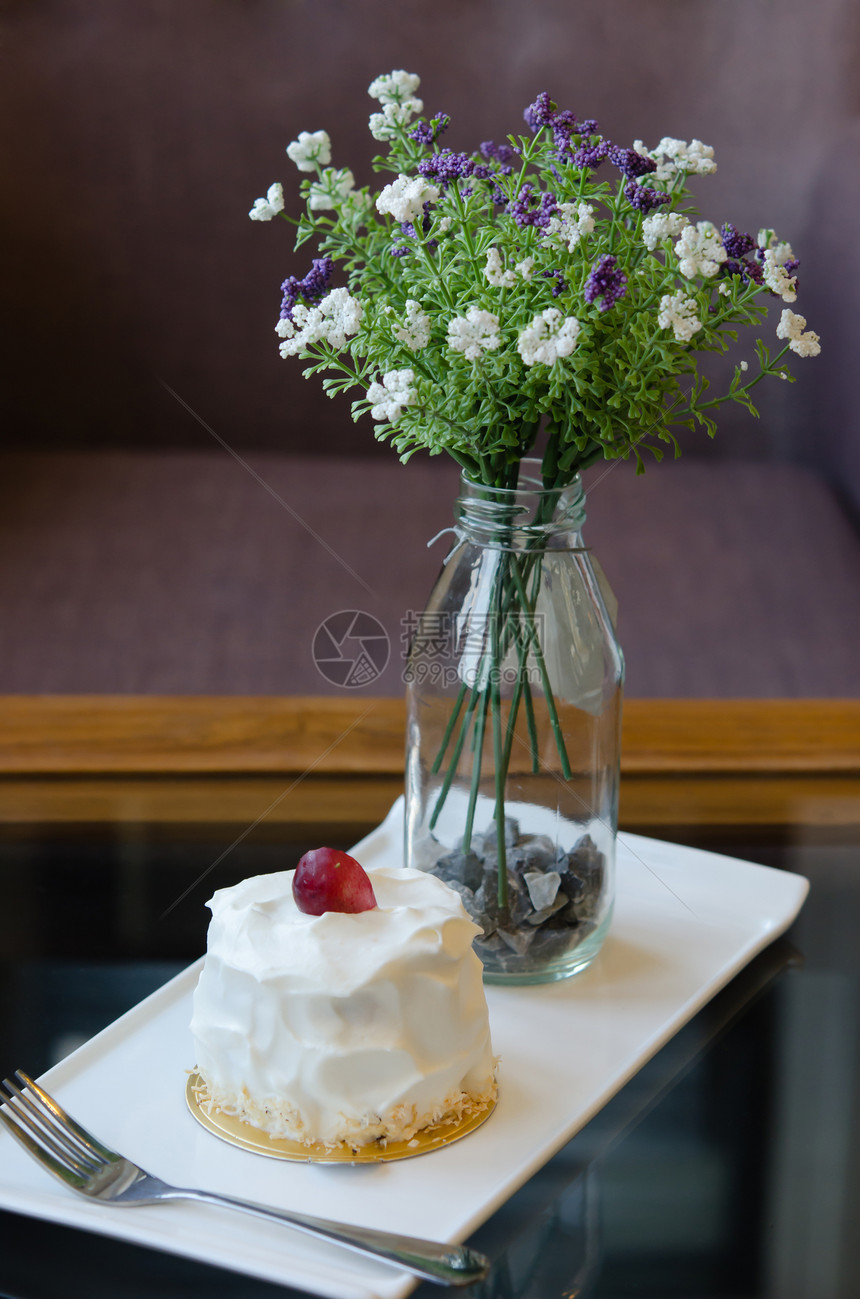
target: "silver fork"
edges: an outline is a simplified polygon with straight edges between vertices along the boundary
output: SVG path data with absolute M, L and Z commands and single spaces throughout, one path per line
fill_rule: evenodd
M 465 1286 L 483 1278 L 490 1268 L 486 1256 L 469 1249 L 326 1220 L 277 1209 L 207 1191 L 172 1187 L 105 1145 L 71 1117 L 43 1088 L 21 1071 L 15 1071 L 16 1082 L 6 1079 L 0 1088 L 0 1119 L 11 1134 L 39 1163 L 71 1189 L 98 1202 L 119 1205 L 145 1205 L 171 1199 L 188 1199 L 229 1206 L 259 1217 L 283 1223 L 305 1233 L 341 1244 L 352 1250 L 378 1258 L 421 1277 L 442 1284 Z

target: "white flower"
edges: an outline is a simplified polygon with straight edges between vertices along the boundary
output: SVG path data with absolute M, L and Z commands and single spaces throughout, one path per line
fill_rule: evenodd
M 519 334 L 517 344 L 519 354 L 527 367 L 539 363 L 550 365 L 559 358 L 569 355 L 574 350 L 580 329 L 579 321 L 574 317 L 564 317 L 559 309 L 550 307 L 536 316 L 530 325 Z
M 315 307 L 309 308 L 303 303 L 296 303 L 292 310 L 292 320 L 280 320 L 275 330 L 284 340 L 279 349 L 282 357 L 296 355 L 316 342 L 326 341 L 335 349 L 344 349 L 348 336 L 355 334 L 360 326 L 363 310 L 359 301 L 351 296 L 346 288 L 339 288 L 332 291 Z
M 402 127 L 408 124 L 415 113 L 420 111 L 423 103 L 419 100 L 409 100 L 402 104 L 392 103 L 386 103 L 383 107 L 382 111 L 371 114 L 369 120 L 369 127 L 372 137 L 379 141 L 386 141 L 395 138 L 398 127 Z
M 274 330 L 283 341 L 279 348 L 280 355 L 285 359 L 289 356 L 296 355 L 311 341 L 316 341 L 315 322 L 308 329 L 307 326 L 311 313 L 304 303 L 298 303 L 293 306 L 291 318 L 280 318 Z
M 375 140 L 384 141 L 395 138 L 396 128 L 407 125 L 413 115 L 422 111 L 424 102 L 414 95 L 420 84 L 420 78 L 416 75 L 400 70 L 377 77 L 367 90 L 370 96 L 380 101 L 383 111 L 371 114 L 369 121 L 370 132 Z
M 673 161 L 666 161 L 663 156 L 663 146 L 668 143 L 683 145 L 684 141 L 671 141 L 666 138 L 653 150 L 649 150 L 642 140 L 635 140 L 633 144 L 633 150 L 638 153 L 651 158 L 658 164 L 655 172 L 649 173 L 649 179 L 656 180 L 669 180 L 673 178 L 678 169 Z
M 374 382 L 367 391 L 367 399 L 373 403 L 370 413 L 373 419 L 380 421 L 384 420 L 393 421 L 397 419 L 405 408 L 417 400 L 417 392 L 414 387 L 415 375 L 412 369 L 389 371 L 383 375 L 382 383 Z
M 255 200 L 254 206 L 249 212 L 250 219 L 257 221 L 269 221 L 284 209 L 283 189 L 281 183 L 275 183 L 269 187 L 265 198 L 259 198 Z
M 440 233 L 447 233 L 453 223 L 453 217 L 449 216 L 445 216 L 438 222 L 437 231 Z
M 697 274 L 709 279 L 716 275 L 720 266 L 727 258 L 727 253 L 721 241 L 720 234 L 710 221 L 699 221 L 694 229 L 691 225 L 685 227 L 675 245 L 675 251 L 679 259 L 679 269 L 686 278 L 694 278 Z
M 432 202 L 439 198 L 440 190 L 420 177 L 411 178 L 401 173 L 397 180 L 385 186 L 376 199 L 376 208 L 381 214 L 390 213 L 400 222 L 414 222 L 423 216 L 423 207 L 425 202 Z
M 347 337 L 356 333 L 362 320 L 363 310 L 359 301 L 351 296 L 347 288 L 339 288 L 330 292 L 319 304 L 319 310 L 326 323 L 324 337 L 336 350 L 345 347 Z
M 806 328 L 806 318 L 787 309 L 783 309 L 781 318 L 776 330 L 776 334 L 780 339 L 789 340 L 790 349 L 801 357 L 815 356 L 819 354 L 821 350 L 819 336 L 813 331 L 804 332 Z
M 742 360 L 739 364 L 740 371 L 747 372 L 749 368 L 748 362 Z
M 296 165 L 299 170 L 305 172 L 314 172 L 318 166 L 324 166 L 331 162 L 331 141 L 326 131 L 319 131 L 313 133 L 301 132 L 297 140 L 290 143 L 286 150 L 288 156 Z
M 790 244 L 785 241 L 780 241 L 773 229 L 763 229 L 758 231 L 757 238 L 759 249 L 772 251 L 776 264 L 784 266 L 786 262 L 796 260 Z
M 642 224 L 642 230 L 643 242 L 648 250 L 653 251 L 661 240 L 679 235 L 689 224 L 688 218 L 681 213 L 655 213 L 644 218 Z
M 683 162 L 679 163 L 682 169 L 688 173 L 702 175 L 713 174 L 718 167 L 714 159 L 714 147 L 704 145 L 699 139 L 692 139 L 686 150 Z
M 651 157 L 657 164 L 657 171 L 649 174 L 652 179 L 661 180 L 671 180 L 679 172 L 690 174 L 711 174 L 716 171 L 717 165 L 714 160 L 714 149 L 694 138 L 688 145 L 685 141 L 671 137 L 663 137 L 654 150 L 648 150 L 641 140 L 635 141 L 633 147 L 636 152 Z
M 465 317 L 456 317 L 449 323 L 447 331 L 449 349 L 458 352 L 462 352 L 466 358 L 473 361 L 478 359 L 484 351 L 492 351 L 501 345 L 498 316 L 473 306 L 468 311 Z
M 415 74 L 410 74 L 402 70 L 397 70 L 387 74 L 380 75 L 372 82 L 368 89 L 369 96 L 378 100 L 382 103 L 401 103 L 408 99 L 413 98 L 420 85 L 420 77 Z M 419 100 L 419 106 L 415 111 L 420 111 L 423 105 Z
M 775 250 L 769 249 L 764 252 L 764 284 L 786 302 L 794 302 L 796 298 L 796 277 L 788 274 L 783 265 L 776 260 Z
M 515 268 L 525 281 L 530 281 L 532 277 L 534 269 L 535 261 L 535 257 L 528 257 L 516 264 Z
M 580 202 L 576 204 L 563 203 L 558 206 L 557 213 L 550 218 L 544 232 L 547 242 L 556 247 L 560 247 L 566 242 L 568 252 L 573 252 L 582 237 L 594 230 L 593 206 L 585 202 Z
M 395 326 L 393 330 L 394 336 L 404 343 L 413 351 L 419 351 L 429 343 L 432 324 L 430 317 L 423 311 L 419 302 L 413 299 L 408 299 L 405 305 L 406 309 L 405 319 L 402 326 Z
M 770 247 L 769 250 L 772 254 L 776 264 L 783 265 L 789 261 L 796 260 L 790 243 L 776 240 Z
M 341 169 L 327 168 L 323 172 L 320 181 L 311 184 L 309 191 L 308 206 L 311 211 L 319 211 L 332 209 L 337 210 L 352 193 L 354 189 L 354 175 L 348 168 Z
M 500 253 L 498 247 L 492 247 L 488 249 L 484 274 L 489 283 L 495 287 L 509 287 L 516 283 L 517 275 L 515 271 L 504 270 Z
M 660 308 L 657 319 L 659 326 L 664 329 L 672 328 L 676 341 L 689 342 L 695 333 L 702 329 L 702 323 L 697 314 L 698 306 L 695 300 L 681 290 L 672 295 L 662 295 L 660 302 Z

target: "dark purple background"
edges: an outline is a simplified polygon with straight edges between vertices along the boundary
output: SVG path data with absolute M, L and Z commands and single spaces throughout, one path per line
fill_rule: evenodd
M 371 179 L 367 85 L 376 74 L 399 67 L 421 73 L 425 105 L 454 117 L 446 143 L 463 149 L 522 127 L 521 110 L 542 89 L 625 145 L 640 137 L 653 146 L 664 133 L 714 145 L 720 171 L 696 182 L 704 216 L 752 230 L 771 224 L 801 256 L 799 309 L 824 341 L 820 359 L 793 361 L 799 383 L 762 385 L 762 422 L 733 409 L 723 416 L 714 454 L 798 460 L 820 468 L 840 490 L 860 492 L 854 389 L 856 338 L 860 6 L 846 0 L 528 0 L 437 0 L 431 5 L 371 0 L 32 0 L 4 5 L 5 70 L 0 105 L 7 128 L 3 158 L 5 291 L 11 302 L 6 393 L 8 441 L 23 448 L 90 445 L 213 448 L 212 438 L 159 386 L 163 378 L 231 445 L 316 454 L 392 455 L 374 444 L 371 425 L 353 426 L 344 398 L 332 403 L 277 354 L 274 328 L 280 279 L 306 268 L 310 250 L 295 255 L 284 223 L 251 224 L 246 211 L 276 178 L 295 196 L 299 176 L 283 150 L 301 129 L 330 131 L 335 163 L 352 167 L 360 183 Z M 711 451 L 700 434 L 685 439 L 694 452 Z
M 329 401 L 296 360 L 281 361 L 274 332 L 281 280 L 308 267 L 311 245 L 294 254 L 287 225 L 250 223 L 246 212 L 277 178 L 296 207 L 299 177 L 284 148 L 302 130 L 328 129 L 337 166 L 351 166 L 359 183 L 372 181 L 368 85 L 377 74 L 401 67 L 420 74 L 426 107 L 453 116 L 446 143 L 460 150 L 523 128 L 522 110 L 542 89 L 622 145 L 696 136 L 715 148 L 719 172 L 694 182 L 704 217 L 752 231 L 772 225 L 801 257 L 798 309 L 822 338 L 822 356 L 790 361 L 799 382 L 761 384 L 761 421 L 734 407 L 721 414 L 716 441 L 685 433 L 685 456 L 634 481 L 631 464 L 591 471 L 586 535 L 620 598 L 619 628 L 632 695 L 849 695 L 857 692 L 856 647 L 860 638 L 860 542 L 839 504 L 860 506 L 860 454 L 856 411 L 860 89 L 860 6 L 853 0 L 434 0 L 19 0 L 1 10 L 4 77 L 0 80 L 3 290 L 8 300 L 0 393 L 6 454 L 0 457 L 0 691 L 286 693 L 329 690 L 311 658 L 315 628 L 338 609 L 363 609 L 381 620 L 392 640 L 392 661 L 369 693 L 401 692 L 400 624 L 405 610 L 421 608 L 451 538 L 426 551 L 426 540 L 451 523 L 457 473 L 440 459 L 401 467 L 367 422 L 352 424 L 347 399 Z M 764 332 L 771 344 L 782 303 Z

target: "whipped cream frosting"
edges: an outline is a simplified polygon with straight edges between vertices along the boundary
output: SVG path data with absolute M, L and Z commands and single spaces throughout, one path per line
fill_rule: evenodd
M 363 1145 L 376 1139 L 407 1140 L 427 1125 L 464 1115 L 488 1104 L 495 1096 L 494 1068 L 481 963 L 471 946 L 478 931 L 457 894 L 438 878 L 418 870 L 383 868 L 369 871 L 378 906 L 362 913 L 327 912 L 315 917 L 299 912 L 292 895 L 293 870 L 251 878 L 212 897 L 207 954 L 194 997 L 191 1027 L 198 1065 L 210 1106 L 241 1117 L 272 1135 L 310 1143 Z

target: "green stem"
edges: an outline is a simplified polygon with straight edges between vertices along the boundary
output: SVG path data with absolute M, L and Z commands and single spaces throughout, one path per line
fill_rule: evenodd
M 522 606 L 527 616 L 527 627 L 540 673 L 547 705 L 561 763 L 562 773 L 565 779 L 570 779 L 572 774 L 551 685 L 543 654 L 533 619 L 533 611 L 530 607 L 527 594 L 523 586 L 516 557 L 514 557 L 512 565 L 513 578 L 522 602 Z
M 526 715 L 529 734 L 529 738 L 532 766 L 532 774 L 539 774 L 539 746 L 533 700 L 530 683 L 527 676 L 524 676 L 524 694 Z
M 476 718 L 475 729 L 475 755 L 472 765 L 472 777 L 468 807 L 462 847 L 465 854 L 470 853 L 474 819 L 481 775 L 483 743 L 486 719 L 490 695 L 489 688 L 483 691 L 483 702 Z
M 431 769 L 434 774 L 438 772 L 449 742 L 452 732 L 460 713 L 467 688 L 465 683 L 461 683 L 455 703 L 451 711 L 438 753 Z
M 549 482 L 556 479 L 558 472 L 559 440 L 559 430 L 553 426 L 549 435 L 541 466 L 541 472 L 545 489 Z
M 458 766 L 469 724 L 480 693 L 474 688 L 465 714 L 463 718 L 449 766 L 439 792 L 434 810 L 429 823 L 429 830 L 433 830 L 440 814 Z
M 455 182 L 450 191 L 453 197 L 455 206 L 460 217 L 462 233 L 470 256 L 474 262 L 476 255 L 476 249 L 469 224 L 466 206 Z
M 503 757 L 503 768 L 506 773 L 509 769 L 512 748 L 515 732 L 516 722 L 523 691 L 523 683 L 526 666 L 521 656 L 520 665 L 509 708 Z
M 762 368 L 757 376 L 744 385 L 738 387 L 734 393 L 728 393 L 716 398 L 711 399 L 707 402 L 696 404 L 694 410 L 702 410 L 720 405 L 727 401 L 736 399 L 736 392 L 742 392 L 747 393 L 765 377 L 775 372 L 774 369 L 790 349 L 790 344 L 787 344 L 770 362 L 767 368 Z
M 429 825 L 434 828 L 455 776 L 478 698 L 483 694 L 483 704 L 476 714 L 470 746 L 474 755 L 465 847 L 469 851 L 477 796 L 480 782 L 487 708 L 492 701 L 497 817 L 503 828 L 505 787 L 519 706 L 524 701 L 533 774 L 541 770 L 538 731 L 528 669 L 529 650 L 533 645 L 564 776 L 570 779 L 571 771 L 555 701 L 534 620 L 534 608 L 541 584 L 541 555 L 526 553 L 522 560 L 517 555 L 505 555 L 497 573 L 495 608 L 489 653 L 484 649 L 477 669 L 479 681 L 486 666 L 490 672 L 489 682 L 483 691 L 474 685 Z M 499 671 L 511 643 L 517 647 L 518 671 L 503 744 Z M 557 469 L 558 436 L 554 429 L 543 468 L 544 486 L 550 491 L 566 486 L 573 474 Z M 433 763 L 433 772 L 440 770 L 467 690 L 464 683 L 453 706 L 440 748 Z M 549 494 L 538 510 L 535 522 L 542 525 L 551 516 L 556 501 Z M 519 465 L 500 470 L 501 485 L 515 486 Z M 503 841 L 499 848 L 499 862 L 505 869 L 505 884 L 498 887 L 506 889 L 506 853 Z M 531 599 L 525 587 L 532 584 Z
M 465 453 L 459 452 L 450 447 L 446 447 L 446 451 L 455 461 L 463 469 L 472 477 L 477 470 L 477 462 L 470 458 Z
M 503 763 L 501 724 L 501 699 L 499 677 L 500 664 L 498 630 L 498 623 L 494 620 L 493 648 L 490 687 L 492 692 L 495 793 L 495 809 L 497 856 L 497 895 L 500 909 L 505 912 L 508 906 L 506 845 L 505 838 L 505 788 L 507 773 L 507 763 Z
M 456 304 L 448 288 L 443 268 L 435 262 L 423 238 L 423 232 L 419 231 L 420 221 L 416 227 L 416 241 L 421 253 L 422 258 L 432 272 L 433 282 L 439 289 L 449 309 L 456 310 Z

